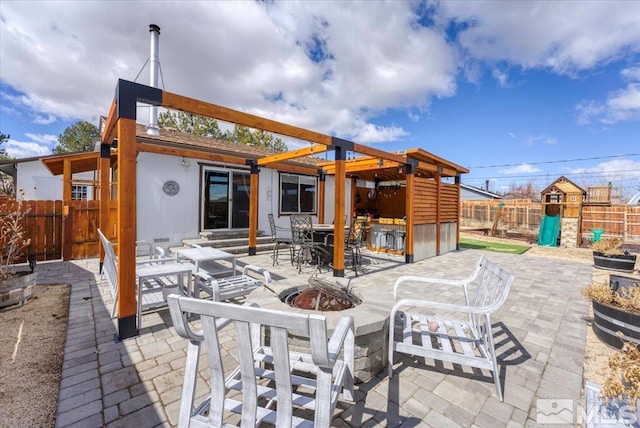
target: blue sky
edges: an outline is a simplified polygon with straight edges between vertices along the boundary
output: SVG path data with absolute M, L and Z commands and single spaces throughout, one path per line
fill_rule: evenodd
M 133 80 L 148 82 L 149 23 L 161 26 L 160 59 L 165 89 L 391 151 L 419 147 L 471 169 L 462 182 L 481 187 L 489 179 L 491 190 L 504 191 L 513 183 L 532 181 L 541 189 L 563 174 L 584 186 L 611 183 L 630 194 L 640 189 L 640 4 L 636 1 L 530 1 L 294 2 L 49 2 L 0 0 L 0 132 L 12 135 L 5 148 L 15 157 L 45 155 L 57 144 L 57 136 L 74 120 L 87 120 L 97 125 L 100 115 L 107 115 L 117 78 Z M 287 141 L 292 150 L 305 143 Z

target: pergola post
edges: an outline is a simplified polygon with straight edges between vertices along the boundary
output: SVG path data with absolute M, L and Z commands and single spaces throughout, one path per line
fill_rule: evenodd
M 259 168 L 256 163 L 251 164 L 250 187 L 249 219 L 249 242 L 248 255 L 252 256 L 257 254 L 257 240 L 258 218 L 259 190 Z
M 346 168 L 345 164 L 348 150 L 353 148 L 353 143 L 348 141 L 333 137 L 331 142 L 334 148 L 335 166 L 334 227 L 335 233 L 333 262 L 334 270 L 333 275 L 337 277 L 344 277 L 344 251 L 345 241 L 344 237 L 345 221 L 346 176 Z
M 325 203 L 326 181 L 326 175 L 323 171 L 319 171 L 319 197 L 318 216 L 318 220 L 320 224 L 325 224 Z
M 110 194 L 110 156 L 111 146 L 108 144 L 100 144 L 99 173 L 99 227 L 106 237 L 110 237 L 110 231 L 106 230 L 109 224 Z M 100 244 L 99 249 L 100 264 L 99 268 L 100 274 L 102 271 L 105 254 L 104 248 Z
M 441 167 L 438 167 L 437 171 L 434 175 L 434 179 L 436 183 L 436 255 L 440 255 L 441 243 L 441 217 L 440 213 L 441 207 L 441 196 L 442 198 L 441 189 L 442 189 L 441 182 L 441 177 L 440 173 L 441 171 Z
M 461 208 L 461 204 L 459 202 L 458 207 L 458 214 L 457 216 L 458 220 L 456 230 L 456 250 L 459 250 L 460 234 L 460 225 L 461 211 L 460 213 Z M 454 182 L 456 186 L 458 195 L 458 200 L 460 200 L 461 186 L 461 174 L 459 173 L 458 172 L 454 179 Z
M 351 185 L 350 206 L 349 217 L 350 219 L 355 216 L 356 210 L 356 203 L 357 183 L 358 177 L 354 175 L 351 178 Z
M 412 163 L 406 163 L 406 203 L 405 210 L 406 214 L 405 231 L 405 263 L 414 263 L 414 218 L 415 206 L 414 208 L 415 200 L 414 196 L 415 188 L 415 165 Z
M 137 311 L 136 292 L 135 255 L 135 242 L 137 238 L 136 209 L 137 188 L 136 155 L 136 124 L 135 119 L 120 117 L 117 123 L 118 146 L 117 175 L 118 186 L 117 205 L 118 209 L 117 224 L 118 250 L 118 300 L 117 304 L 118 322 L 118 334 L 120 340 L 138 335 L 136 315 Z
M 72 230 L 73 222 L 73 212 L 70 206 L 70 203 L 72 195 L 72 181 L 71 160 L 67 158 L 63 160 L 63 212 L 64 218 L 63 246 L 62 253 L 64 262 L 72 259 L 73 229 Z

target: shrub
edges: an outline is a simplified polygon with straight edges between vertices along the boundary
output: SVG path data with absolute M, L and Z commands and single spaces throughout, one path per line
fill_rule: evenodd
M 30 210 L 24 203 L 24 191 L 20 189 L 20 197 L 16 199 L 11 197 L 5 199 L 0 206 L 0 280 L 5 280 L 13 275 L 12 267 L 21 256 L 23 251 L 30 243 L 30 239 L 24 239 L 25 232 L 22 225 L 24 219 Z

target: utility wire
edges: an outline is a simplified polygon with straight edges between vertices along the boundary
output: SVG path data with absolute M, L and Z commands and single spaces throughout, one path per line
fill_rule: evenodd
M 516 178 L 540 178 L 559 175 L 570 176 L 599 176 L 616 175 L 620 173 L 637 173 L 624 177 L 624 179 L 640 179 L 640 172 L 636 169 L 631 169 L 629 170 L 603 171 L 597 172 L 587 172 L 589 171 L 572 173 L 544 173 L 532 175 L 506 175 L 496 176 L 474 177 L 467 178 L 467 180 L 476 180 L 499 179 L 506 180 Z
M 640 156 L 640 153 L 630 153 L 632 154 L 615 155 L 595 157 L 583 158 L 570 159 L 549 161 L 531 162 L 523 162 L 515 164 L 484 165 L 476 166 L 470 166 L 466 168 L 488 168 L 503 167 L 518 166 L 523 164 L 532 165 L 550 164 L 557 163 L 575 162 L 579 161 L 596 160 L 616 158 L 631 156 Z

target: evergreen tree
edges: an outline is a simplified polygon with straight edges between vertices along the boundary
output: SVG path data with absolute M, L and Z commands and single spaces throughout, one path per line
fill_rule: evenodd
M 85 121 L 78 121 L 67 127 L 62 134 L 59 135 L 59 144 L 53 149 L 53 153 L 58 154 L 62 154 L 87 151 L 93 151 L 93 139 L 99 136 L 99 129 L 94 125 Z
M 6 151 L 2 146 L 2 144 L 6 143 L 10 137 L 10 135 L 6 135 L 2 133 L 0 133 L 0 160 L 4 160 L 11 159 L 11 158 Z

